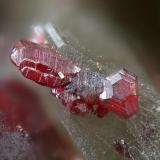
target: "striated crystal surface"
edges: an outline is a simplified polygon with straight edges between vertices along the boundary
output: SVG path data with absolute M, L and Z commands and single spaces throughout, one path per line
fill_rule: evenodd
M 12 51 L 11 58 L 12 62 L 19 68 L 23 75 L 27 78 L 35 81 L 40 84 L 50 87 L 54 87 L 67 84 L 70 80 L 70 78 L 76 74 L 77 70 L 76 71 L 76 67 L 71 61 L 60 54 L 54 49 L 53 48 L 48 46 L 49 45 L 38 44 L 25 40 L 21 40 L 14 46 Z

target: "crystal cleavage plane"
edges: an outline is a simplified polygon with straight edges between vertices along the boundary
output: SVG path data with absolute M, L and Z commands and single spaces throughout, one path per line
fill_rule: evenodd
M 87 113 L 92 113 L 99 117 L 104 117 L 110 112 L 114 113 L 123 119 L 127 119 L 137 113 L 139 109 L 138 104 L 138 83 L 137 76 L 124 69 L 117 71 L 106 77 L 102 75 L 85 68 L 82 68 L 60 53 L 54 48 L 49 45 L 39 44 L 26 40 L 21 40 L 14 45 L 11 54 L 11 60 L 21 72 L 23 76 L 34 81 L 39 84 L 46 86 L 52 89 L 52 94 L 56 96 L 63 103 L 65 107 L 69 109 L 71 113 L 78 115 L 84 115 Z

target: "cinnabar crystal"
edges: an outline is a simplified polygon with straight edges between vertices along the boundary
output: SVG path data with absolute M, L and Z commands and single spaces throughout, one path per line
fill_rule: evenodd
M 138 98 L 137 94 L 138 86 L 137 76 L 129 72 L 125 69 L 120 70 L 106 77 L 97 73 L 84 68 L 81 68 L 75 64 L 61 53 L 60 53 L 49 45 L 42 44 L 38 44 L 25 40 L 20 40 L 14 47 L 12 51 L 11 58 L 12 62 L 16 65 L 25 77 L 34 81 L 42 85 L 52 88 L 52 92 L 56 97 L 60 99 L 63 104 L 71 111 L 69 112 L 79 115 L 84 115 L 87 113 L 92 113 L 100 117 L 107 116 L 108 112 L 112 112 L 116 114 L 121 118 L 126 119 L 138 112 Z
M 20 40 L 14 47 L 12 51 L 11 58 L 12 62 L 19 68 L 22 73 L 26 78 L 31 79 L 40 84 L 51 88 L 55 87 L 69 83 L 71 77 L 75 75 L 77 71 L 76 70 L 76 66 L 68 59 L 60 54 L 53 48 L 49 47 L 46 45 L 42 45 L 38 44 L 25 40 Z

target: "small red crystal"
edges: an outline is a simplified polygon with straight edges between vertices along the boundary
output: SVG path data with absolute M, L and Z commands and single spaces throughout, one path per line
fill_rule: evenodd
M 129 152 L 129 147 L 127 143 L 122 139 L 120 140 L 115 140 L 113 144 L 113 146 L 118 153 L 127 158 L 131 158 L 131 156 Z
M 125 69 L 123 69 L 107 77 L 111 82 L 113 85 L 113 98 L 109 100 L 108 100 L 109 110 L 115 113 L 121 117 L 121 118 L 125 118 L 125 119 L 130 117 L 136 113 L 138 112 L 138 100 L 137 91 L 138 89 L 137 76 L 129 72 Z
M 124 69 L 114 73 L 107 77 L 106 78 L 99 74 L 91 71 L 87 69 L 82 69 L 76 66 L 73 62 L 57 51 L 49 45 L 41 44 L 37 44 L 26 40 L 22 40 L 15 45 L 11 55 L 12 62 L 17 66 L 25 77 L 34 81 L 42 85 L 52 88 L 52 92 L 56 97 L 60 99 L 65 106 L 71 111 L 69 112 L 79 115 L 84 115 L 91 112 L 99 117 L 103 117 L 109 113 L 107 112 L 112 112 L 116 114 L 121 118 L 126 119 L 138 112 L 138 101 L 137 90 L 138 86 L 137 77 L 133 74 Z

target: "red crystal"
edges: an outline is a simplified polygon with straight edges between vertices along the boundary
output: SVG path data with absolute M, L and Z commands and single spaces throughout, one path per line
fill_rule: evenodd
M 112 83 L 113 87 L 113 96 L 112 91 L 109 91 L 111 89 L 108 84 L 108 94 L 111 94 L 112 96 L 112 97 L 105 99 L 100 98 L 100 94 L 103 91 L 102 87 L 104 83 L 103 81 L 106 81 L 103 77 L 99 76 L 96 77 L 96 73 L 90 74 L 87 76 L 85 75 L 83 80 L 83 76 L 81 76 L 76 79 L 76 76 L 73 80 L 69 85 L 65 87 L 63 92 L 59 93 L 59 97 L 65 106 L 70 109 L 71 112 L 80 115 L 84 115 L 85 113 L 92 112 L 99 117 L 103 117 L 107 115 L 109 111 L 110 112 L 113 112 L 123 119 L 126 119 L 138 112 L 138 106 L 137 85 L 137 78 L 126 70 L 125 69 L 117 72 L 107 77 L 108 80 Z M 89 88 L 87 87 L 92 85 L 88 83 L 92 83 L 95 88 L 96 88 L 96 93 L 94 89 L 94 88 Z M 83 74 L 83 75 L 87 73 L 85 73 L 79 72 L 79 75 Z M 117 76 L 119 78 L 116 80 Z M 78 84 L 78 86 L 76 85 L 74 84 Z
M 33 80 L 42 85 L 44 85 L 50 87 L 56 87 L 60 85 L 64 85 L 68 83 L 69 83 L 71 77 L 75 76 L 76 72 L 75 65 L 69 60 L 63 56 L 54 49 L 48 46 L 49 45 L 38 44 L 25 40 L 20 40 L 14 47 L 12 51 L 11 58 L 12 62 L 17 66 L 25 77 L 29 79 Z
M 21 40 L 21 41 L 17 43 L 12 51 L 11 58 L 13 62 L 20 70 L 25 77 L 34 81 L 42 85 L 52 88 L 52 92 L 56 97 L 60 99 L 63 104 L 71 111 L 69 112 L 79 115 L 84 115 L 91 112 L 99 117 L 104 117 L 110 112 L 117 114 L 120 118 L 126 119 L 138 112 L 138 101 L 137 90 L 138 86 L 137 77 L 133 74 L 124 69 L 114 73 L 107 77 L 101 75 L 84 68 L 84 69 L 78 67 L 71 61 L 62 54 L 58 52 L 53 48 L 49 45 L 39 44 L 33 43 L 25 40 Z
M 125 118 L 125 119 L 130 117 L 136 113 L 138 112 L 138 99 L 137 92 L 138 88 L 137 77 L 133 74 L 129 72 L 125 69 L 123 69 L 118 72 L 113 74 L 106 78 L 109 79 L 113 85 L 113 98 L 107 101 L 108 105 L 110 106 L 109 109 L 111 111 L 115 113 L 121 117 L 121 118 Z M 116 79 L 117 77 L 117 81 Z
M 114 141 L 113 146 L 118 153 L 127 158 L 131 158 L 131 156 L 129 152 L 129 147 L 127 143 L 122 139 L 120 140 L 118 140 Z

